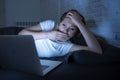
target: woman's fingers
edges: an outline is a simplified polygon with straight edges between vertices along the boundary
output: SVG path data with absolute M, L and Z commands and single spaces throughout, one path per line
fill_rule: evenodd
M 50 37 L 50 39 L 55 40 L 63 41 L 67 41 L 69 38 L 70 37 L 66 34 L 59 31 L 53 31 L 49 34 L 51 34 Z
M 68 35 L 63 33 L 59 33 L 56 37 L 57 39 L 61 41 L 65 41 L 68 40 Z

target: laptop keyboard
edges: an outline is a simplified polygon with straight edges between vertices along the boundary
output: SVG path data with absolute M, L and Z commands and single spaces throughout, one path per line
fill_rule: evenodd
M 45 65 L 42 65 L 42 70 L 44 70 L 50 66 Z

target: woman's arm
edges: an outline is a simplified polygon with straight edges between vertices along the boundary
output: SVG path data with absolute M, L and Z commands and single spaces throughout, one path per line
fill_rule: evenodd
M 48 39 L 55 40 L 66 41 L 67 37 L 66 38 L 67 35 L 59 31 L 55 30 L 43 32 L 40 25 L 39 24 L 28 28 L 26 28 L 19 32 L 18 35 L 32 35 L 35 40 L 40 39 Z
M 29 27 L 24 29 L 17 34 L 20 35 L 32 35 L 34 39 L 41 39 L 49 37 L 47 35 L 49 34 L 46 32 L 42 32 L 41 26 L 39 24 L 31 27 Z
M 70 12 L 70 14 L 69 12 L 67 16 L 70 17 L 73 22 L 78 28 L 83 36 L 86 42 L 87 46 L 73 45 L 71 49 L 70 50 L 70 51 L 79 50 L 88 50 L 98 53 L 102 54 L 102 49 L 100 45 L 96 39 L 93 35 L 86 27 L 81 20 L 81 16 L 79 15 L 75 12 Z

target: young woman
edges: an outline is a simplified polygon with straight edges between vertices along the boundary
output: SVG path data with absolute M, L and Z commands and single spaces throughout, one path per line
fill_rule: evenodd
M 55 21 L 51 20 L 48 20 L 41 22 L 37 25 L 24 29 L 20 32 L 19 31 L 19 35 L 32 35 L 35 41 L 36 48 L 39 56 L 42 57 L 50 57 L 59 56 L 63 56 L 72 51 L 81 50 L 87 50 L 95 52 L 99 54 L 102 54 L 102 50 L 100 45 L 96 39 L 88 29 L 86 28 L 84 18 L 77 10 L 73 10 L 73 9 L 64 13 L 61 17 L 60 21 L 56 26 Z M 75 43 L 70 42 L 70 39 L 75 36 L 78 32 L 82 34 L 86 42 L 87 46 L 83 46 L 74 44 Z

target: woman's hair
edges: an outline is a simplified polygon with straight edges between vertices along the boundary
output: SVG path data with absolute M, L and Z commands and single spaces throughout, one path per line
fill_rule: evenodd
M 72 10 L 69 10 L 62 14 L 62 16 L 60 18 L 60 22 L 62 22 L 66 16 L 68 12 L 72 12 L 71 11 L 78 13 L 82 18 L 82 21 L 85 25 L 86 23 L 85 22 L 85 18 L 76 10 L 74 9 L 70 9 Z
M 85 25 L 86 24 L 85 19 L 77 10 L 73 9 L 72 9 L 70 10 L 69 10 L 62 14 L 62 16 L 60 18 L 60 22 L 62 22 L 66 16 L 68 12 L 71 12 L 72 11 L 77 13 L 82 17 L 82 21 Z M 73 36 L 70 40 L 76 39 L 76 38 L 79 34 L 80 32 L 78 28 L 77 29 L 75 36 Z

